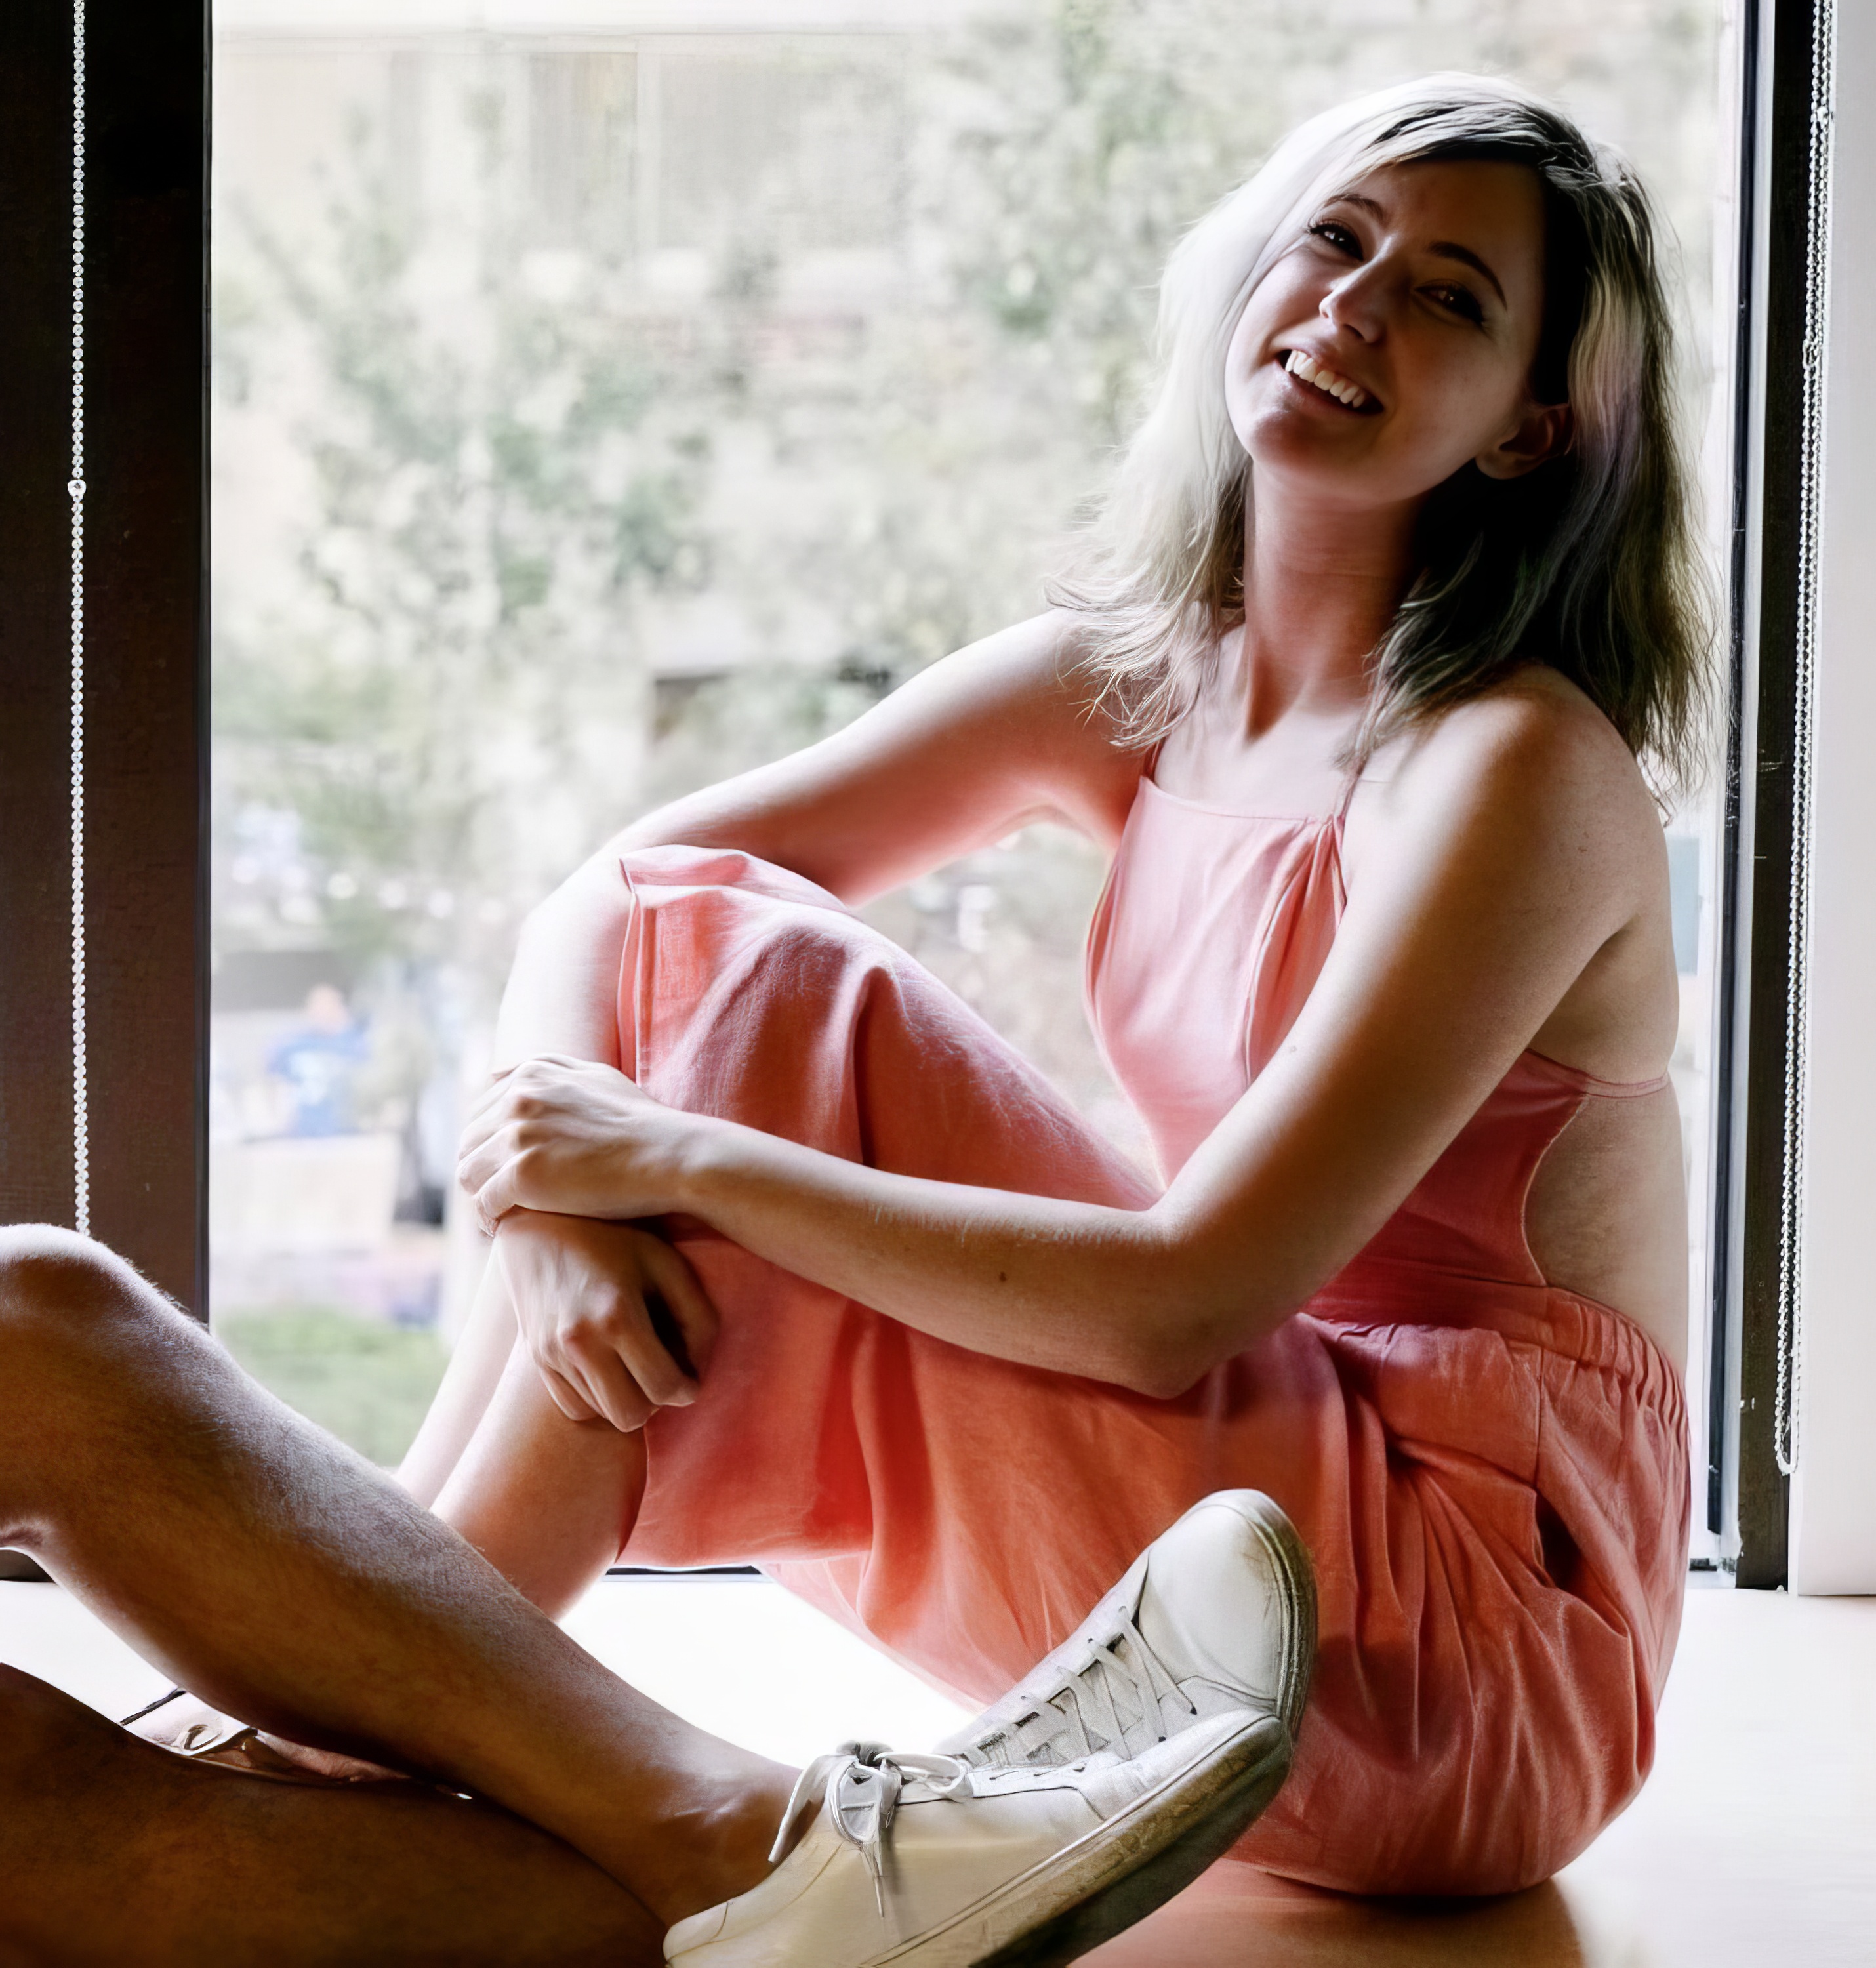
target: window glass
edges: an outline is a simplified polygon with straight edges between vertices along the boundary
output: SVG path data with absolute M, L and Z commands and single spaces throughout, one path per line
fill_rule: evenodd
M 218 8 L 215 156 L 213 1299 L 218 1329 L 260 1376 L 380 1461 L 401 1452 L 461 1322 L 478 1256 L 450 1178 L 461 1102 L 486 1070 L 493 1007 L 524 913 L 605 834 L 654 803 L 832 730 L 926 662 L 1038 607 L 1042 578 L 1126 428 L 1145 371 L 1158 271 L 1178 235 L 1301 116 L 1359 90 L 1443 66 L 1511 73 L 1556 96 L 1638 160 L 1679 240 L 1696 424 L 1714 397 L 1715 265 L 1730 264 L 1719 1 L 1085 0 L 775 0 L 759 9 L 634 4 L 506 5 L 225 0 Z M 1037 825 L 886 898 L 872 912 L 1132 1151 L 1142 1145 L 1079 1015 L 1080 938 L 1102 873 L 1095 852 L 1061 828 Z M 1676 1061 L 1695 1196 L 1704 1197 L 1716 850 L 1706 804 L 1671 824 L 1684 1031 Z M 1695 1209 L 1696 1303 L 1704 1281 L 1705 1206 Z

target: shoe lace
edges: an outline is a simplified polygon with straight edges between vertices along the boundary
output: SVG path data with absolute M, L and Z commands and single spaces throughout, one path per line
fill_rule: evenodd
M 894 1751 L 881 1744 L 856 1741 L 815 1759 L 800 1774 L 768 1858 L 778 1864 L 794 1843 L 801 1824 L 824 1798 L 830 1823 L 839 1838 L 858 1848 L 873 1881 L 880 1917 L 885 1918 L 885 1881 L 886 1840 L 906 1779 L 921 1780 L 940 1797 L 959 1798 L 969 1788 L 972 1769 L 964 1759 L 948 1755 Z
M 1001 1740 L 1011 1740 L 1024 1759 L 1067 1733 L 1075 1755 L 1084 1756 L 1124 1742 L 1130 1711 L 1154 1730 L 1156 1741 L 1167 1739 L 1162 1704 L 1169 1698 L 1190 1716 L 1198 1712 L 1143 1635 L 1134 1617 L 1127 1617 L 1118 1631 L 1092 1649 L 1079 1665 L 1069 1669 L 1056 1687 L 1037 1695 L 1034 1706 L 1000 1727 L 978 1745 L 980 1750 Z

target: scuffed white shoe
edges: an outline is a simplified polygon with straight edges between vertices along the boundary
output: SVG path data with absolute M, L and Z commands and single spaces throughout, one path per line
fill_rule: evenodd
M 1104 1750 L 1135 1755 L 1213 1715 L 1244 1707 L 1279 1718 L 1292 1740 L 1301 1720 L 1314 1662 L 1317 1616 L 1313 1571 L 1306 1548 L 1283 1510 L 1261 1491 L 1235 1489 L 1203 1498 L 1144 1551 L 1079 1629 L 1009 1693 L 940 1746 L 974 1763 L 997 1767 L 1056 1766 Z
M 1134 1758 L 1104 1753 L 1057 1768 L 988 1769 L 943 1755 L 894 1754 L 875 1745 L 851 1745 L 804 1771 L 777 1840 L 778 1868 L 749 1892 L 678 1922 L 664 1940 L 665 1960 L 685 1968 L 1043 1968 L 1070 1961 L 1153 1910 L 1229 1847 L 1277 1791 L 1289 1766 L 1289 1733 L 1276 1717 L 1238 1711 L 1211 1717 Z

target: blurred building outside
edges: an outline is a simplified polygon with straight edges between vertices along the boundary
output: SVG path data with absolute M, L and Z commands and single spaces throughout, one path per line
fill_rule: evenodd
M 484 1079 L 501 979 L 526 911 L 610 833 L 653 804 L 835 730 L 923 664 L 1041 606 L 1041 582 L 1127 428 L 1149 363 L 1156 274 L 1176 236 L 1302 115 L 1368 86 L 1443 66 L 1509 72 L 1554 95 L 1637 158 L 1681 241 L 1697 419 L 1725 353 L 1711 241 L 1726 225 L 1719 1 L 1294 0 L 225 0 L 216 8 L 212 1298 L 218 1329 L 280 1390 L 329 1421 L 341 1381 L 353 1434 L 393 1460 L 467 1308 L 478 1251 L 451 1177 L 462 1101 Z M 1040 824 L 923 879 L 866 911 L 972 1002 L 1131 1153 L 1146 1151 L 1080 1018 L 1081 936 L 1101 876 L 1098 856 L 1067 830 Z M 1671 828 L 1684 1017 L 1677 1065 L 1696 1194 L 1705 1179 L 1715 827 L 1709 801 Z M 396 1387 L 366 1423 L 352 1398 L 374 1374 Z

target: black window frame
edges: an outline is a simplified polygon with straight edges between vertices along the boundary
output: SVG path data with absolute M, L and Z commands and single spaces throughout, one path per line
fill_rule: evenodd
M 207 1318 L 207 436 L 210 23 L 201 0 L 88 0 L 86 659 L 85 789 L 92 1229 L 198 1318 Z M 1787 1013 L 1794 982 L 1789 895 L 1801 869 L 1797 756 L 1806 293 L 1813 212 L 1813 55 L 1824 0 L 1745 0 L 1731 568 L 1732 669 L 1716 1072 L 1713 1385 L 1704 1500 L 1711 1529 L 1735 1530 L 1740 1585 L 1784 1584 L 1789 1494 L 1774 1442 L 1790 1095 Z M 73 1220 L 68 678 L 70 309 L 73 14 L 70 0 L 13 0 L 0 19 L 0 373 L 5 374 L 7 472 L 0 480 L 0 1222 Z
M 88 0 L 86 22 L 84 832 L 91 1229 L 199 1319 L 206 1304 L 206 607 L 209 15 L 200 0 Z M 72 1224 L 74 1218 L 70 755 L 70 458 L 73 28 L 71 0 L 11 0 L 0 20 L 0 374 L 5 377 L 6 471 L 0 479 L 0 1221 Z
M 1801 811 L 1808 798 L 1798 734 L 1806 685 L 1799 662 L 1808 591 L 1804 497 L 1816 435 L 1806 429 L 1806 373 L 1823 352 L 1807 346 L 1809 284 L 1826 148 L 1815 141 L 1818 115 L 1829 112 L 1830 76 L 1818 71 L 1835 0 L 1745 0 L 1739 23 L 1742 66 L 1729 588 L 1730 657 L 1715 1086 L 1716 1122 L 1713 1223 L 1713 1323 L 1705 1496 L 1708 1529 L 1722 1536 L 1722 1563 L 1741 1587 L 1777 1590 L 1787 1583 L 1790 1485 L 1778 1457 L 1781 1323 L 1791 1316 L 1787 1248 L 1794 1116 L 1803 1063 L 1793 1055 L 1791 1006 L 1802 989 L 1802 951 L 1794 947 L 1792 892 L 1804 876 Z

